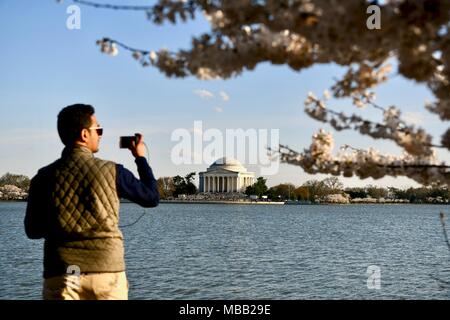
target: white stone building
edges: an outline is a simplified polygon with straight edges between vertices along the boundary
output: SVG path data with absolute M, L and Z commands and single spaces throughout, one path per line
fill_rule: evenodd
M 199 172 L 199 192 L 212 193 L 218 192 L 223 193 L 240 192 L 244 192 L 247 186 L 253 185 L 255 182 L 255 174 L 252 172 L 248 172 L 246 168 L 237 160 L 231 158 L 223 157 L 214 162 L 205 172 Z

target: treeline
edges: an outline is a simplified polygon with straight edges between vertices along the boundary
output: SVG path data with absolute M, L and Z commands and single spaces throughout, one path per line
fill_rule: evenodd
M 26 176 L 7 173 L 0 177 L 0 200 L 24 200 L 27 198 L 30 185 L 30 179 Z
M 444 186 L 433 185 L 424 187 L 402 189 L 391 187 L 381 187 L 370 185 L 363 187 L 349 187 L 345 188 L 342 182 L 336 177 L 329 177 L 322 180 L 309 180 L 299 186 L 289 183 L 279 184 L 269 188 L 266 184 L 266 179 L 259 177 L 253 185 L 246 188 L 245 194 L 249 196 L 256 196 L 259 198 L 265 198 L 275 201 L 297 200 L 299 201 L 320 202 L 326 201 L 332 196 L 340 195 L 344 198 L 351 200 L 377 199 L 375 200 L 399 200 L 404 202 L 417 203 L 445 203 L 449 202 L 450 194 L 448 187 Z M 180 195 L 194 195 L 198 193 L 198 189 L 194 183 L 196 172 L 192 172 L 184 176 L 164 177 L 157 179 L 157 184 L 161 199 L 167 199 L 176 198 Z M 30 184 L 30 180 L 27 176 L 9 173 L 7 173 L 0 177 L 0 199 L 6 200 L 26 198 Z
M 363 187 L 344 187 L 343 183 L 336 177 L 329 177 L 322 180 L 309 180 L 299 186 L 291 183 L 283 183 L 269 188 L 266 183 L 267 179 L 259 176 L 253 185 L 246 188 L 245 193 L 248 196 L 254 196 L 274 201 L 279 201 L 294 200 L 312 202 L 326 202 L 333 197 L 340 196 L 338 199 L 348 199 L 349 201 L 366 200 L 398 200 L 403 202 L 418 203 L 439 203 L 448 202 L 450 198 L 450 193 L 447 187 L 433 185 L 425 187 L 401 189 L 392 187 L 381 187 L 370 185 Z M 195 172 L 192 172 L 185 176 L 165 177 L 158 179 L 158 189 L 160 193 L 161 199 L 165 199 L 176 198 L 180 195 L 193 195 L 198 193 L 198 189 L 194 184 Z
M 245 193 L 248 195 L 255 195 L 260 198 L 264 196 L 273 201 L 277 201 L 294 200 L 316 202 L 320 199 L 332 194 L 344 194 L 344 187 L 337 177 L 333 177 L 327 178 L 321 181 L 315 180 L 310 180 L 299 186 L 289 183 L 278 184 L 278 185 L 268 188 L 266 184 L 266 179 L 259 177 L 254 185 L 247 187 Z
M 176 198 L 180 195 L 190 195 L 197 194 L 198 190 L 193 181 L 195 177 L 196 172 L 192 172 L 187 175 L 183 177 L 179 175 L 172 177 L 162 177 L 157 180 L 158 189 L 161 199 L 165 199 Z
M 404 200 L 404 202 L 417 203 L 441 203 L 449 201 L 450 195 L 448 187 L 444 186 L 433 185 L 425 187 L 401 189 L 392 187 L 381 187 L 370 185 L 363 187 L 349 187 L 345 188 L 342 182 L 336 177 L 331 177 L 320 180 L 309 180 L 299 186 L 289 183 L 281 184 L 268 188 L 266 184 L 266 179 L 259 177 L 254 185 L 247 187 L 245 194 L 250 195 L 255 195 L 260 198 L 264 196 L 271 200 L 292 200 L 316 202 L 320 202 L 328 198 L 333 195 L 340 195 L 351 200 L 365 199 L 388 200 Z
M 0 187 L 3 187 L 9 185 L 15 186 L 21 189 L 26 192 L 29 190 L 30 182 L 30 178 L 24 175 L 20 175 L 14 174 L 7 172 L 9 173 L 7 173 L 0 177 Z

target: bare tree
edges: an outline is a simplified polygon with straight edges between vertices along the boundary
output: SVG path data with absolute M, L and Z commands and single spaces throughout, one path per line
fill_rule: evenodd
M 344 185 L 343 184 L 339 179 L 340 178 L 336 177 L 332 176 L 332 177 L 325 178 L 323 181 L 323 183 L 327 189 L 331 190 L 329 191 L 337 192 L 341 191 L 344 189 Z

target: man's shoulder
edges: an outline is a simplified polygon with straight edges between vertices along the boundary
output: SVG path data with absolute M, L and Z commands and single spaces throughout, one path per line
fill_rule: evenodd
M 113 161 L 109 160 L 102 159 L 100 158 L 95 158 L 97 157 L 93 158 L 97 165 L 102 166 L 117 166 L 118 164 Z
M 57 167 L 60 160 L 59 158 L 58 160 L 56 160 L 52 163 L 39 169 L 35 177 L 40 176 L 46 176 L 55 170 L 56 166 Z
M 118 171 L 120 171 L 120 168 L 118 168 L 118 164 L 112 161 L 99 158 L 93 158 L 95 165 L 92 169 L 100 171 L 105 173 L 109 173 L 118 174 Z

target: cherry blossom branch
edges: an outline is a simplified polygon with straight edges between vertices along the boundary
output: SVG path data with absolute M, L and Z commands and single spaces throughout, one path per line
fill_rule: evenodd
M 127 45 L 119 41 L 108 38 L 104 38 L 102 39 L 97 41 L 97 45 L 102 45 L 100 44 L 106 43 L 115 44 L 124 49 L 131 52 L 139 52 L 144 55 L 148 54 L 151 52 L 146 50 L 134 48 Z
M 336 156 L 332 154 L 334 144 L 332 135 L 321 129 L 319 132 L 313 135 L 312 142 L 309 148 L 300 153 L 284 145 L 280 145 L 278 150 L 268 150 L 280 158 L 282 162 L 291 164 L 302 167 L 305 172 L 310 174 L 325 173 L 323 174 L 342 175 L 345 177 L 351 177 L 355 175 L 362 179 L 370 177 L 377 179 L 387 176 L 405 176 L 425 185 L 433 183 L 450 185 L 450 166 L 444 163 L 438 163 L 433 153 L 431 156 L 413 156 L 409 154 L 404 154 L 403 156 L 383 155 L 374 149 L 363 150 L 353 148 L 352 152 L 340 153 Z
M 450 165 L 446 165 L 442 164 L 441 165 L 435 164 L 403 164 L 399 165 L 387 164 L 380 164 L 380 166 L 391 168 L 400 168 L 404 167 L 411 168 L 435 168 L 446 169 L 450 169 Z M 349 145 L 346 144 L 340 147 L 341 150 L 350 150 L 363 153 L 367 151 L 359 148 L 356 148 Z M 291 153 L 294 150 L 290 149 Z
M 324 102 L 310 93 L 305 102 L 305 112 L 311 117 L 322 122 L 328 123 L 335 129 L 339 131 L 341 130 L 352 129 L 376 139 L 386 139 L 394 141 L 398 145 L 405 149 L 409 153 L 413 155 L 419 156 L 423 155 L 427 156 L 431 155 L 432 151 L 431 147 L 435 146 L 432 142 L 432 137 L 421 128 L 416 129 L 412 124 L 408 126 L 404 121 L 400 120 L 400 111 L 394 107 L 390 107 L 384 111 L 383 115 L 384 119 L 384 124 L 376 123 L 362 118 L 356 115 L 347 116 L 343 113 L 338 113 L 325 107 Z

